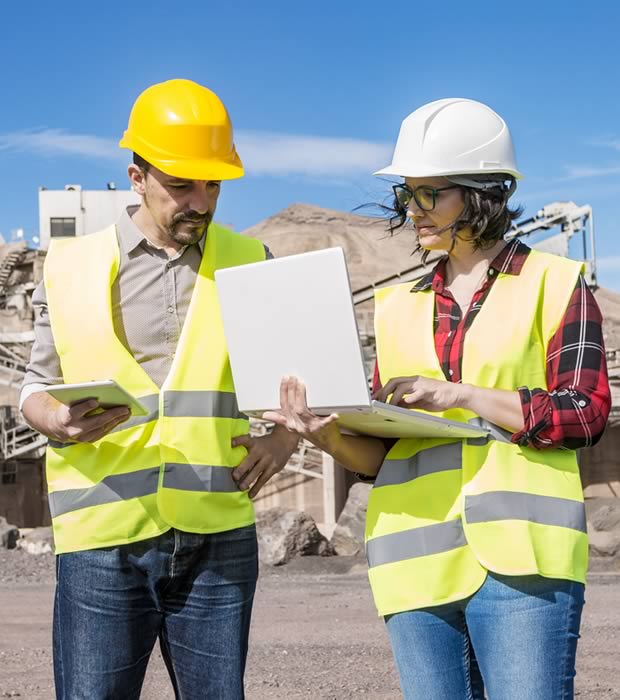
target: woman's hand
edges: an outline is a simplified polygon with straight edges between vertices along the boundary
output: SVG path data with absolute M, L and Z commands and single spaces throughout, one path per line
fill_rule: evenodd
M 281 381 L 280 388 L 280 400 L 281 406 L 279 411 L 268 411 L 263 414 L 262 418 L 284 427 L 291 432 L 295 432 L 319 447 L 329 452 L 333 450 L 341 435 L 336 422 L 339 415 L 319 416 L 309 409 L 307 403 L 305 383 L 295 377 L 284 376 Z
M 280 392 L 280 411 L 266 411 L 262 417 L 301 436 L 332 456 L 337 463 L 356 473 L 375 477 L 386 455 L 386 447 L 382 440 L 369 436 L 343 435 L 336 422 L 339 416 L 335 413 L 328 416 L 319 416 L 308 408 L 306 394 L 306 388 L 303 382 L 296 378 L 286 376 L 281 379 Z
M 390 379 L 385 386 L 373 395 L 374 399 L 385 403 L 391 394 L 389 403 L 407 408 L 416 408 L 432 412 L 439 412 L 458 407 L 462 407 L 466 398 L 467 385 L 432 379 L 420 376 L 409 376 Z

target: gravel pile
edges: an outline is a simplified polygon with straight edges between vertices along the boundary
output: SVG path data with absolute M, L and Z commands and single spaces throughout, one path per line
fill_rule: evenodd
M 51 583 L 55 582 L 55 558 L 53 554 L 32 555 L 20 549 L 14 549 L 10 550 L 0 549 L 0 583 L 27 585 L 32 584 Z

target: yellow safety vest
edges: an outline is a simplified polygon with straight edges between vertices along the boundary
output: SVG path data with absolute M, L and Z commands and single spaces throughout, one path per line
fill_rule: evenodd
M 369 498 L 366 528 L 369 577 L 380 616 L 465 599 L 482 585 L 488 570 L 507 575 L 533 574 L 585 582 L 588 550 L 582 490 L 575 451 L 559 449 L 537 450 L 511 443 L 510 434 L 494 425 L 489 438 L 463 440 L 427 439 L 400 439 L 388 453 Z M 483 306 L 466 335 L 462 366 L 463 382 L 484 387 L 515 391 L 522 386 L 546 388 L 546 349 L 565 312 L 583 266 L 576 262 L 531 250 L 520 275 L 499 274 Z M 411 293 L 411 283 L 377 290 L 375 319 L 379 370 L 384 384 L 392 377 L 418 375 L 445 381 L 435 349 L 433 333 L 434 293 L 430 290 Z M 436 415 L 463 421 L 482 422 L 473 413 L 457 408 Z
M 209 229 L 192 297 L 169 375 L 160 390 L 114 334 L 110 289 L 119 270 L 119 251 L 115 226 L 85 237 L 53 242 L 46 259 L 44 274 L 51 325 L 65 383 L 113 379 L 150 408 L 149 416 L 132 418 L 102 439 L 92 444 L 49 444 L 47 452 L 47 478 L 56 552 L 61 553 L 129 543 L 158 535 L 173 527 L 189 532 L 208 533 L 234 529 L 254 522 L 254 509 L 247 492 L 239 490 L 231 474 L 247 452 L 243 447 L 231 448 L 231 438 L 248 432 L 248 419 L 238 411 L 214 279 L 214 270 L 261 260 L 265 258 L 263 243 L 212 224 Z

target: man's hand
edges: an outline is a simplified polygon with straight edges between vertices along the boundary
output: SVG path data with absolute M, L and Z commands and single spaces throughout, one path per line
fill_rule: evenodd
M 432 412 L 444 411 L 453 408 L 462 406 L 465 400 L 468 385 L 459 384 L 436 380 L 420 376 L 409 376 L 390 379 L 383 388 L 374 394 L 373 398 L 382 402 L 387 402 L 387 397 L 391 395 L 389 403 L 407 408 L 416 408 Z
M 104 409 L 100 412 L 92 415 L 87 415 L 100 407 L 98 401 L 91 399 L 66 406 L 44 392 L 37 392 L 27 398 L 22 408 L 24 416 L 30 425 L 47 437 L 62 443 L 73 442 L 92 443 L 102 438 L 130 417 L 130 411 L 128 407 L 119 407 Z
M 232 474 L 241 490 L 249 489 L 249 496 L 253 498 L 273 475 L 281 471 L 296 448 L 299 440 L 299 435 L 290 432 L 280 426 L 276 426 L 271 434 L 259 437 L 244 435 L 233 438 L 232 447 L 243 446 L 248 450 L 248 454 Z
M 77 442 L 92 443 L 102 438 L 130 417 L 130 411 L 128 407 L 116 407 L 108 409 L 103 409 L 98 413 L 88 416 L 90 412 L 99 408 L 98 402 L 93 399 L 66 406 L 62 403 L 52 416 L 52 425 L 56 439 L 62 442 Z

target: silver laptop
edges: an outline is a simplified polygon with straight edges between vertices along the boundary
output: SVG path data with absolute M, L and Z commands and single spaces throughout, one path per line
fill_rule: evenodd
M 486 436 L 489 431 L 479 426 L 443 419 L 424 412 L 394 406 L 372 400 L 364 364 L 344 252 L 338 247 L 215 271 L 215 276 L 239 409 L 250 416 L 260 417 L 264 411 L 280 408 L 279 388 L 282 375 L 297 376 L 306 384 L 308 406 L 319 415 L 338 414 L 341 427 L 351 432 L 386 437 L 437 437 L 472 438 Z

